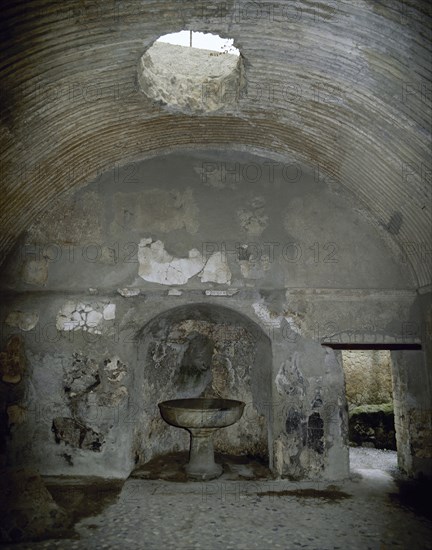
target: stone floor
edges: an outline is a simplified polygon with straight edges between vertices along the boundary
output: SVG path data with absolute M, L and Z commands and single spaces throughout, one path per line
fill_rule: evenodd
M 223 478 L 204 483 L 182 482 L 129 478 L 124 484 L 117 498 L 96 515 L 82 519 L 75 525 L 75 534 L 63 539 L 10 545 L 4 547 L 17 550 L 46 548 L 73 549 L 192 549 L 293 549 L 302 548 L 314 550 L 347 549 L 432 549 L 432 523 L 429 503 L 430 487 L 405 481 L 397 471 L 395 453 L 370 449 L 351 449 L 351 479 L 337 484 L 294 482 L 266 479 L 237 481 Z M 92 498 L 99 498 L 93 493 Z
M 157 480 L 162 480 L 176 482 L 187 482 L 188 480 L 184 466 L 189 462 L 189 451 L 171 453 L 156 457 L 149 462 L 132 472 L 131 477 L 136 479 Z M 246 457 L 241 457 L 215 452 L 215 461 L 223 466 L 223 473 L 218 481 L 237 481 L 270 479 L 274 479 L 274 477 L 269 469 L 259 460 Z

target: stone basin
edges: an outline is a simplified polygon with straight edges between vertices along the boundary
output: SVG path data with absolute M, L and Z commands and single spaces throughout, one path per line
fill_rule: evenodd
M 191 398 L 165 401 L 158 404 L 162 418 L 169 424 L 189 431 L 191 435 L 190 453 L 189 462 L 185 468 L 189 478 L 200 480 L 207 480 L 219 477 L 222 473 L 222 466 L 214 462 L 214 451 L 212 439 L 212 433 L 218 429 L 232 425 L 241 418 L 245 403 L 237 400 L 204 398 Z
M 245 404 L 240 401 L 225 399 L 197 398 L 181 399 L 166 401 L 159 404 L 160 411 L 162 416 L 166 422 L 172 425 L 183 428 L 222 428 L 233 424 L 241 418 Z

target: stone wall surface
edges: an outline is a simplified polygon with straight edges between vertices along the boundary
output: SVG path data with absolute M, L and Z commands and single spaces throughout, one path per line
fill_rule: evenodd
M 125 477 L 133 468 L 159 454 L 188 447 L 188 432 L 167 426 L 160 417 L 156 404 L 165 399 L 208 395 L 238 398 L 247 403 L 243 420 L 216 435 L 215 444 L 222 451 L 265 457 L 277 475 L 294 479 L 311 478 L 340 479 L 348 474 L 347 413 L 341 355 L 320 342 L 391 342 L 422 341 L 423 333 L 415 324 L 419 308 L 416 293 L 410 289 L 411 269 L 385 240 L 382 230 L 371 228 L 364 214 L 353 209 L 350 195 L 318 184 L 306 167 L 291 173 L 289 185 L 280 165 L 271 158 L 253 156 L 244 152 L 188 152 L 160 156 L 105 173 L 83 190 L 68 197 L 25 234 L 5 264 L 2 282 L 2 337 L 1 372 L 3 463 L 37 467 L 44 474 L 81 474 Z
M 393 386 L 390 350 L 347 350 L 342 352 L 343 366 L 347 401 L 349 410 L 349 440 L 351 445 L 368 446 L 383 449 L 396 450 L 396 445 L 393 406 Z
M 430 370 L 424 369 L 424 357 L 422 353 L 416 352 L 392 352 L 392 361 L 393 377 L 395 381 L 394 398 L 394 406 L 396 435 L 398 451 L 398 464 L 401 469 L 411 475 L 418 476 L 431 476 L 431 465 L 430 461 L 431 451 L 432 410 L 430 396 L 420 391 L 419 388 L 429 383 Z
M 390 352 L 387 350 L 371 350 L 357 351 L 346 351 L 342 352 L 348 405 L 351 408 L 361 405 L 370 405 L 391 403 L 393 399 L 392 395 L 393 389 Z
M 399 407 L 400 461 L 409 473 L 430 471 L 430 389 L 431 385 L 430 288 L 432 268 L 430 249 L 430 3 L 424 0 L 384 2 L 343 0 L 331 3 L 301 1 L 292 6 L 282 2 L 254 6 L 249 2 L 84 2 L 73 0 L 63 3 L 5 1 L 0 22 L 6 41 L 0 52 L 3 96 L 0 135 L 2 150 L 0 213 L 1 287 L 0 444 L 2 464 L 32 465 L 47 474 L 87 474 L 126 478 L 136 463 L 176 445 L 185 447 L 187 434 L 172 435 L 155 414 L 157 401 L 171 393 L 227 392 L 252 400 L 251 417 L 219 437 L 218 444 L 240 452 L 267 452 L 271 468 L 281 477 L 337 479 L 348 475 L 347 414 L 341 355 L 321 342 L 422 343 L 421 357 L 395 357 Z M 229 76 L 217 68 L 212 89 L 197 74 L 192 62 L 185 80 L 154 72 L 150 49 L 160 35 L 184 29 L 208 31 L 233 38 L 242 55 Z M 238 347 L 219 337 L 210 355 L 209 332 L 213 335 L 231 318 Z M 174 322 L 169 310 L 203 305 L 212 313 L 204 325 L 188 310 Z M 206 368 L 185 364 L 196 359 L 194 340 L 208 350 Z M 155 319 L 165 319 L 158 342 L 144 329 Z M 181 340 L 173 333 L 189 320 L 192 331 Z M 188 97 L 172 95 L 186 83 L 193 89 Z M 180 375 L 195 378 L 194 384 L 174 384 Z M 218 315 L 217 306 L 236 312 Z M 174 377 L 161 384 L 168 369 Z M 223 88 L 236 92 L 229 100 Z M 215 57 L 216 65 L 230 59 Z

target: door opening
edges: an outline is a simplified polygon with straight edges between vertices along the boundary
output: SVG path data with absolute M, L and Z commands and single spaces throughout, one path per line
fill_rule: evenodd
M 397 447 L 396 430 L 394 416 L 394 402 L 393 393 L 394 385 L 392 372 L 391 355 L 389 350 L 367 350 L 342 350 L 342 359 L 345 381 L 345 386 L 348 409 L 348 435 L 350 451 L 350 471 L 361 469 L 376 469 L 394 472 L 397 468 Z

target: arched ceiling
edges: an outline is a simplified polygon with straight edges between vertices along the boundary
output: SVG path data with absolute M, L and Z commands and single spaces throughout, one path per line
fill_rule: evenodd
M 281 154 L 287 161 L 300 160 L 323 174 L 336 179 L 357 198 L 359 207 L 368 210 L 372 223 L 385 228 L 402 253 L 411 242 L 410 259 L 420 288 L 431 283 L 431 263 L 426 251 L 431 235 L 431 170 L 430 147 L 431 101 L 431 4 L 426 0 L 339 0 L 335 1 L 261 2 L 132 1 L 69 0 L 63 3 L 40 0 L 3 2 L 1 20 L 3 43 L 0 54 L 3 103 L 1 115 L 2 173 L 0 244 L 3 259 L 22 233 L 44 212 L 49 211 L 66 194 L 93 180 L 100 171 L 117 163 L 176 147 L 241 147 Z M 234 108 L 211 114 L 178 114 L 152 103 L 136 86 L 139 56 L 161 35 L 184 29 L 207 31 L 233 38 L 243 57 L 248 91 Z

